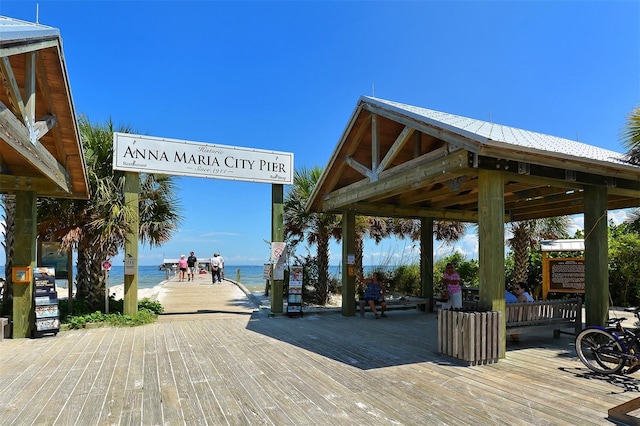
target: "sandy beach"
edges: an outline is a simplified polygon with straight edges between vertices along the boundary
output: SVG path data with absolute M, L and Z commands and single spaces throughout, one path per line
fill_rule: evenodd
M 162 286 L 164 282 L 150 288 L 138 288 L 138 299 L 148 298 L 154 300 L 156 300 Z M 109 286 L 109 291 L 110 295 L 114 295 L 116 300 L 123 299 L 124 297 L 124 285 Z M 64 299 L 68 298 L 68 289 L 63 287 L 56 287 L 59 299 Z

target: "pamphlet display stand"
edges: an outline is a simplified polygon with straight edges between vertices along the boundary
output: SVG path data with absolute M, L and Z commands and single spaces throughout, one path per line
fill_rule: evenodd
M 292 267 L 290 276 L 291 278 L 289 284 L 287 296 L 287 314 L 289 317 L 298 316 L 303 316 L 302 305 L 302 267 Z
M 55 272 L 50 271 L 48 267 L 46 273 L 41 268 L 36 268 L 34 276 L 35 284 L 34 300 L 35 302 L 35 326 L 34 337 L 42 337 L 43 335 L 50 334 L 56 335 L 60 328 L 59 311 L 57 293 L 55 285 Z

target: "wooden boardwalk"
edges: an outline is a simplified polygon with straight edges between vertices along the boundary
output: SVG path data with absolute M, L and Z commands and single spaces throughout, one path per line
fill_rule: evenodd
M 392 311 L 386 319 L 343 317 L 339 313 L 319 314 L 306 313 L 304 318 L 270 317 L 265 310 L 255 309 L 241 290 L 230 282 L 212 286 L 208 275 L 190 283 L 168 282 L 159 296 L 167 311 L 156 324 L 134 328 L 101 328 L 60 332 L 56 337 L 0 341 L 0 425 L 414 425 L 437 424 L 464 425 L 610 425 L 606 410 L 640 395 L 640 376 L 606 378 L 593 375 L 577 360 L 570 336 L 553 339 L 552 332 L 522 335 L 520 343 L 509 343 L 507 357 L 495 364 L 467 367 L 437 352 L 437 316 L 413 311 Z

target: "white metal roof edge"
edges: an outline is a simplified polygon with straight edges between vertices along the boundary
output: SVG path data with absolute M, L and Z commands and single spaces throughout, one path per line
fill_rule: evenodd
M 422 121 L 428 124 L 448 130 L 456 134 L 463 136 L 481 143 L 487 143 L 488 139 L 475 133 L 460 128 L 425 116 L 404 107 L 408 107 L 425 110 L 429 109 L 399 103 L 362 95 L 359 102 L 369 102 L 375 104 L 381 108 L 391 110 L 401 114 L 409 116 L 419 121 Z M 438 113 L 448 115 L 452 117 L 468 118 L 447 113 L 441 111 L 429 110 Z
M 43 38 L 60 37 L 60 31 L 56 28 L 20 20 L 4 16 L 0 16 L 0 43 L 20 41 L 21 40 L 41 39 Z
M 540 242 L 541 252 L 562 251 L 585 251 L 584 239 L 559 239 L 557 240 L 543 240 Z

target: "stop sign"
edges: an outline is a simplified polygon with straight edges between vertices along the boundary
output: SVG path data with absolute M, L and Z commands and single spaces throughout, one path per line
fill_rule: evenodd
M 102 264 L 102 270 L 106 270 L 109 271 L 111 269 L 112 265 L 110 261 L 109 260 L 105 260 Z

